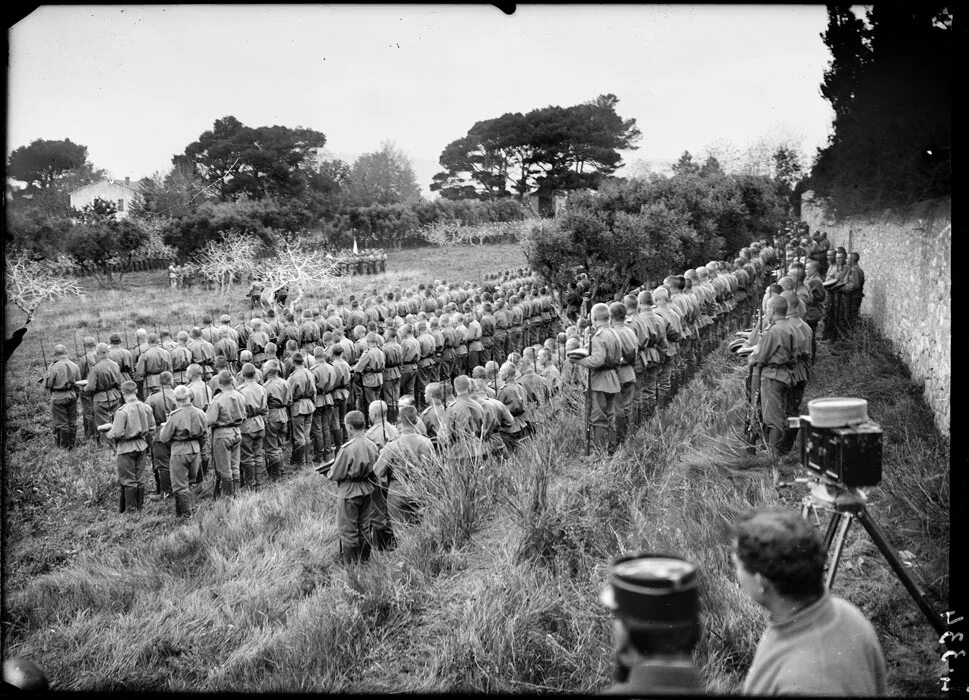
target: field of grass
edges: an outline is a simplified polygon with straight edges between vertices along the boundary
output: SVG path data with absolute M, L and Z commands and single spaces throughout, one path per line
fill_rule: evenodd
M 767 618 L 737 586 L 728 555 L 728 525 L 748 507 L 800 501 L 801 486 L 777 493 L 763 457 L 747 455 L 739 436 L 745 369 L 724 350 L 714 353 L 676 398 L 611 457 L 584 463 L 579 396 L 565 396 L 552 409 L 550 425 L 503 465 L 486 464 L 465 474 L 444 469 L 431 481 L 421 524 L 402 531 L 398 550 L 376 554 L 367 567 L 345 569 L 336 563 L 333 491 L 313 472 L 228 501 L 202 502 L 190 523 L 176 523 L 169 503 L 152 503 L 135 518 L 116 513 L 113 459 L 105 452 L 84 445 L 70 457 L 53 449 L 29 335 L 13 360 L 7 386 L 5 619 L 4 646 L 39 661 L 57 689 L 374 691 L 596 692 L 610 681 L 612 658 L 609 618 L 597 601 L 610 558 L 620 551 L 641 548 L 679 552 L 701 565 L 705 632 L 696 656 L 710 692 L 737 693 Z M 941 606 L 947 595 L 945 559 L 948 551 L 948 444 L 937 435 L 916 387 L 884 341 L 863 326 L 854 340 L 832 348 L 822 346 L 807 398 L 837 394 L 868 398 L 870 416 L 885 428 L 884 482 L 872 494 L 872 509 L 897 547 L 913 552 L 917 576 Z M 857 604 L 876 624 L 888 661 L 893 695 L 938 695 L 938 655 L 933 634 L 862 530 L 850 535 L 834 591 Z M 451 278 L 521 266 L 520 252 L 503 246 L 449 252 L 463 265 L 461 273 L 438 250 L 403 251 L 412 274 L 390 260 L 390 274 Z M 107 298 L 91 310 L 54 309 L 35 321 L 48 343 L 80 319 L 114 319 L 133 312 L 155 315 L 169 303 L 168 290 L 143 288 Z M 183 298 L 187 313 L 213 301 Z

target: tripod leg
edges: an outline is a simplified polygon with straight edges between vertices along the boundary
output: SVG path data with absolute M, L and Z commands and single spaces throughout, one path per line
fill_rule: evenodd
M 838 513 L 833 513 L 829 521 L 823 540 L 825 552 L 828 552 L 834 540 L 838 525 L 842 516 Z
M 839 513 L 834 513 L 827 532 L 831 534 L 833 530 L 837 529 L 837 533 L 833 538 L 834 553 L 830 556 L 825 574 L 825 586 L 827 590 L 831 589 L 837 571 L 847 534 L 852 519 L 850 515 Z
M 891 546 L 880 527 L 868 512 L 866 508 L 862 508 L 856 516 L 875 544 L 884 556 L 898 578 L 937 633 L 941 635 L 947 629 L 941 617 L 932 607 L 919 587 L 900 560 L 896 552 Z

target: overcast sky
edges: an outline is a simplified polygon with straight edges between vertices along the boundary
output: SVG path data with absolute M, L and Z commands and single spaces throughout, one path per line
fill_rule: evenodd
M 511 17 L 491 6 L 252 6 L 213 5 L 207 6 L 56 6 L 40 8 L 10 29 L 7 153 L 36 139 L 69 139 L 88 146 L 91 161 L 115 177 L 139 178 L 170 167 L 171 159 L 222 116 L 233 115 L 247 125 L 303 126 L 324 132 L 331 152 L 348 158 L 376 149 L 387 138 L 411 156 L 425 195 L 444 145 L 464 135 L 476 121 L 550 105 L 572 106 L 609 92 L 619 96 L 618 114 L 635 118 L 643 134 L 639 150 L 625 154 L 625 162 L 671 160 L 687 149 L 697 153 L 715 140 L 742 147 L 760 138 L 794 137 L 808 154 L 825 141 L 833 114 L 818 89 L 829 55 L 819 36 L 827 24 L 824 5 L 710 5 L 520 6 Z

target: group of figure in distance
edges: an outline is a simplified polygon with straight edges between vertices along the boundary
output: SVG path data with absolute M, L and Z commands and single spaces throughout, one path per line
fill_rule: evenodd
M 334 274 L 339 276 L 360 275 L 374 275 L 386 271 L 387 254 L 381 249 L 362 249 L 355 253 L 348 251 L 341 252 L 337 258 L 337 263 L 334 268 Z M 190 262 L 178 264 L 171 260 L 167 269 L 169 285 L 172 289 L 199 286 L 209 289 L 213 289 L 217 286 L 215 280 L 205 276 L 199 266 Z M 235 274 L 234 281 L 241 283 L 244 277 L 239 273 Z M 250 282 L 254 283 L 258 281 L 254 277 Z M 246 296 L 251 296 L 251 290 Z

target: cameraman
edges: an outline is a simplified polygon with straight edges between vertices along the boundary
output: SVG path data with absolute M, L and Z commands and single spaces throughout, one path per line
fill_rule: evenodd
M 702 632 L 698 607 L 697 568 L 685 559 L 659 554 L 636 553 L 617 557 L 611 568 L 610 582 L 602 592 L 601 602 L 613 612 L 616 661 L 615 683 L 604 690 L 603 694 L 643 695 L 665 694 L 696 695 L 705 693 L 705 689 L 693 664 L 692 651 Z
M 854 605 L 825 591 L 823 581 L 826 554 L 819 531 L 794 511 L 770 509 L 752 512 L 735 524 L 732 558 L 740 585 L 751 598 L 770 612 L 770 623 L 761 638 L 743 687 L 744 695 L 806 694 L 811 695 L 854 695 L 877 696 L 886 695 L 886 663 L 876 634 L 871 624 Z

